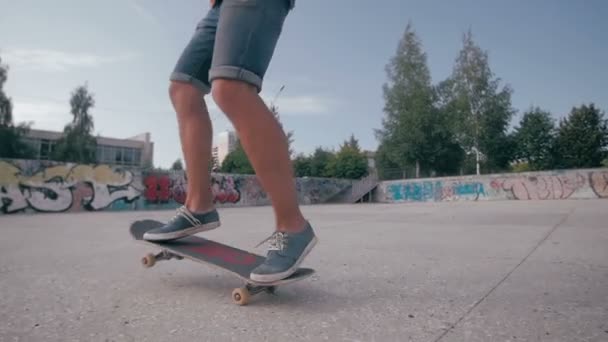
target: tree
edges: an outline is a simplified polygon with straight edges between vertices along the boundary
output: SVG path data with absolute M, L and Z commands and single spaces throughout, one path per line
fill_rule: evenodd
M 288 150 L 290 158 L 293 156 L 294 152 L 292 148 L 294 131 L 293 130 L 291 131 L 285 132 L 286 138 L 287 140 Z M 282 130 L 283 129 L 283 125 L 280 119 L 280 115 L 278 109 L 278 108 L 273 102 L 270 106 L 270 111 L 272 112 L 280 126 Z
M 8 79 L 8 66 L 2 64 L 2 61 L 0 57 L 0 157 L 5 158 L 22 158 L 26 159 L 34 157 L 34 150 L 22 140 L 30 128 L 30 124 L 22 123 L 16 126 L 13 121 L 12 110 L 12 100 L 5 94 L 3 86 Z
M 304 155 L 303 154 L 299 154 L 293 161 L 293 163 L 294 173 L 296 177 L 309 177 L 312 175 L 311 166 L 312 158 Z
M 221 170 L 221 166 L 217 157 L 215 154 L 212 154 L 211 157 L 208 169 L 209 169 L 210 172 L 218 172 Z
M 235 149 L 228 154 L 223 161 L 221 167 L 221 172 L 227 173 L 246 174 L 255 174 L 255 172 L 240 142 L 241 141 L 237 141 Z
M 540 170 L 552 168 L 553 163 L 553 147 L 556 133 L 554 120 L 552 118 L 550 113 L 539 108 L 535 107 L 528 110 L 523 116 L 519 124 L 519 127 L 515 129 L 516 156 L 526 161 L 530 170 Z
M 171 169 L 171 170 L 180 171 L 184 169 L 183 166 L 181 159 L 178 159 L 172 164 Z
M 12 103 L 11 99 L 6 96 L 3 89 L 4 85 L 8 78 L 8 66 L 2 64 L 2 60 L 0 57 L 0 127 L 7 127 L 13 124 L 12 111 Z
M 601 166 L 603 160 L 606 156 L 606 151 L 605 149 L 608 145 L 608 122 L 604 117 L 604 113 L 593 104 L 573 108 L 567 118 L 561 120 L 559 126 L 555 147 L 556 166 L 563 168 L 571 168 L 594 167 Z
M 94 106 L 95 102 L 92 94 L 89 93 L 87 85 L 76 87 L 72 94 L 70 102 L 71 108 L 71 113 L 73 117 L 72 122 L 65 126 L 62 138 L 57 141 L 53 152 L 53 156 L 55 160 L 61 161 L 83 163 L 94 163 L 96 160 L 96 154 L 97 140 L 92 134 L 94 126 L 93 119 L 89 112 Z M 119 161 L 121 156 L 116 155 L 117 161 Z
M 375 158 L 376 167 L 378 171 L 378 175 L 379 179 L 386 180 L 405 178 L 405 174 L 406 170 L 401 168 L 399 164 L 394 161 L 389 154 L 390 147 L 387 147 L 387 143 L 380 143 L 376 151 Z
M 341 145 L 340 149 L 333 159 L 329 163 L 328 168 L 332 176 L 336 178 L 359 179 L 368 174 L 368 170 L 367 157 L 358 149 L 358 142 L 353 136 L 350 141 L 346 141 Z
M 335 157 L 334 153 L 321 147 L 317 147 L 310 158 L 310 177 L 333 177 L 332 170 L 330 169 L 330 165 Z
M 386 67 L 388 82 L 383 85 L 385 104 L 384 108 L 385 116 L 382 121 L 382 129 L 376 130 L 376 136 L 383 148 L 382 158 L 387 164 L 396 165 L 403 171 L 414 165 L 417 178 L 423 172 L 427 172 L 440 168 L 442 159 L 453 140 L 448 125 L 448 121 L 443 117 L 443 113 L 437 109 L 435 105 L 437 98 L 431 83 L 430 71 L 428 67 L 426 54 L 422 50 L 422 45 L 410 23 L 408 23 L 403 37 L 399 43 L 396 54 Z
M 458 56 L 451 76 L 440 85 L 442 100 L 446 112 L 450 114 L 452 125 L 454 126 L 457 140 L 462 148 L 469 154 L 475 154 L 476 174 L 480 173 L 482 159 L 488 171 L 495 171 L 505 169 L 512 158 L 513 142 L 507 134 L 507 127 L 514 113 L 511 104 L 512 89 L 508 86 L 500 87 L 501 80 L 495 77 L 489 66 L 488 54 L 474 43 L 470 29 L 463 37 L 463 46 Z

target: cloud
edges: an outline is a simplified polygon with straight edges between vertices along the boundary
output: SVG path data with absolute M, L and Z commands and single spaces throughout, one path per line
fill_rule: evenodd
M 57 50 L 45 49 L 31 49 L 17 48 L 5 50 L 2 54 L 7 63 L 12 67 L 20 68 L 38 71 L 57 72 L 63 72 L 73 68 L 96 67 L 106 64 L 124 61 L 132 59 L 134 55 L 129 53 L 120 55 L 110 56 L 104 56 L 87 53 L 71 53 Z
M 275 103 L 277 106 L 281 115 L 321 115 L 330 114 L 336 102 L 321 96 L 309 95 L 303 95 L 299 96 L 280 96 Z M 264 97 L 266 103 L 270 104 L 272 97 Z
M 15 123 L 26 122 L 32 122 L 34 127 L 36 128 L 52 130 L 63 130 L 63 128 L 71 119 L 69 104 L 67 103 L 64 104 L 56 102 L 46 101 L 21 101 L 13 99 L 13 115 Z

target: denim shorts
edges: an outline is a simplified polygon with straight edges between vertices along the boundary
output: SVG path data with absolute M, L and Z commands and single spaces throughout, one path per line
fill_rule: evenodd
M 211 83 L 214 79 L 221 78 L 244 81 L 256 87 L 259 93 L 262 88 L 262 81 L 276 47 L 287 14 L 293 9 L 295 0 L 218 0 L 205 16 L 197 25 L 194 33 L 181 55 L 170 77 L 172 81 L 189 82 L 206 94 L 210 93 Z

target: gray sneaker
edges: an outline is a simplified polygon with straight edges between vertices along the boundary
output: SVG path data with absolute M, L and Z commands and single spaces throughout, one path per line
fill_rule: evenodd
M 214 229 L 220 226 L 219 214 L 216 209 L 203 214 L 193 213 L 188 210 L 184 205 L 178 209 L 174 217 L 165 225 L 151 230 L 145 233 L 143 237 L 145 240 L 154 241 L 164 241 L 177 239 L 205 231 Z
M 312 249 L 316 244 L 318 240 L 313 231 L 309 223 L 307 223 L 305 230 L 297 234 L 280 232 L 275 232 L 268 238 L 260 243 L 258 246 L 267 241 L 271 241 L 265 262 L 256 268 L 251 272 L 250 277 L 253 281 L 260 282 L 271 282 L 287 278 L 297 270 L 305 257 Z

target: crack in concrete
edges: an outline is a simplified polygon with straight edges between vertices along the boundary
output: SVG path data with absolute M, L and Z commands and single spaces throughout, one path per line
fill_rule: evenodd
M 517 265 L 512 269 L 495 285 L 486 293 L 454 323 L 443 332 L 439 337 L 434 340 L 434 342 L 438 342 L 441 340 L 450 332 L 474 310 L 478 306 L 496 290 L 505 281 L 509 278 L 511 274 L 519 268 L 530 256 L 536 252 L 536 251 L 561 225 L 565 223 L 575 210 L 573 207 L 565 216 L 548 231 L 545 235 Z

